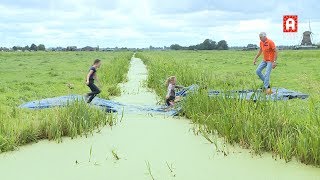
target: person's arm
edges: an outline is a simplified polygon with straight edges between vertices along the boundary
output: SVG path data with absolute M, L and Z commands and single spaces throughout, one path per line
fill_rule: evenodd
M 170 83 L 167 89 L 166 99 L 168 99 L 170 96 L 171 91 L 172 87 L 172 85 Z
M 255 66 L 257 61 L 257 60 L 262 53 L 262 49 L 260 48 L 259 52 L 257 54 L 254 59 L 253 63 L 254 63 Z
M 275 50 L 275 55 L 274 60 L 272 64 L 272 68 L 274 69 L 277 65 L 278 51 L 275 47 L 274 52 Z
M 92 75 L 93 71 L 94 70 L 90 70 L 86 78 L 86 83 L 88 86 L 90 77 Z
M 180 89 L 185 88 L 184 86 L 176 85 L 175 84 L 175 88 L 176 88 Z
M 274 42 L 272 40 L 269 44 L 270 47 L 273 52 L 274 50 L 275 56 L 274 54 L 274 58 L 272 62 L 272 68 L 274 69 L 277 65 L 276 60 L 277 62 L 278 52 Z
M 101 87 L 100 79 L 99 81 L 97 74 L 95 72 L 94 77 L 94 78 Z

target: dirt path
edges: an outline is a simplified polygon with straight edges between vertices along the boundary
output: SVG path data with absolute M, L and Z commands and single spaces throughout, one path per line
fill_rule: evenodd
M 0 154 L 0 179 L 20 179 L 29 180 L 46 179 L 68 179 L 110 179 L 114 180 L 123 179 L 137 180 L 152 179 L 147 167 L 149 163 L 152 176 L 156 179 L 180 179 L 184 180 L 191 179 L 203 180 L 210 179 L 288 179 L 320 179 L 320 169 L 294 162 L 286 163 L 281 160 L 274 161 L 269 153 L 262 156 L 252 156 L 249 151 L 234 147 L 223 148 L 230 153 L 226 157 L 222 152 L 217 152 L 215 146 L 211 144 L 201 136 L 195 136 L 191 130 L 193 126 L 189 124 L 189 120 L 161 116 L 139 115 L 131 115 L 125 114 L 123 121 L 118 123 L 114 128 L 107 127 L 90 137 L 73 139 L 64 138 L 63 143 L 58 144 L 54 142 L 42 141 L 38 143 L 21 147 L 19 151 Z M 156 104 L 156 95 L 142 86 L 143 82 L 147 76 L 146 68 L 140 59 L 133 58 L 128 75 L 128 82 L 122 85 L 123 95 L 114 99 L 123 103 L 141 104 Z M 116 152 L 121 160 L 116 160 L 112 152 Z M 172 173 L 168 167 L 167 162 L 172 169 Z

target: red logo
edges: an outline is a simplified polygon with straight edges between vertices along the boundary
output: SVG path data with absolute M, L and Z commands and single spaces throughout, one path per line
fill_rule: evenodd
M 298 16 L 296 15 L 284 15 L 283 18 L 283 32 L 296 32 L 294 33 L 298 32 Z

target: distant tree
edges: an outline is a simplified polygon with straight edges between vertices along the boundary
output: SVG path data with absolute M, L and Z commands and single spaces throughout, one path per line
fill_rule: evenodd
M 45 51 L 46 49 L 45 50 L 45 45 L 41 44 L 38 45 L 38 50 L 41 51 Z
M 66 49 L 66 51 L 77 51 L 77 46 L 68 46 Z
M 17 46 L 13 46 L 12 49 L 13 51 L 17 51 L 18 49 L 18 47 Z
M 29 51 L 30 49 L 30 47 L 28 45 L 24 47 L 23 50 L 24 51 Z
M 170 47 L 170 49 L 175 50 L 181 50 L 184 48 L 178 44 L 172 44 Z
M 227 50 L 229 48 L 227 42 L 224 40 L 222 40 L 218 42 L 217 47 L 218 50 Z
M 95 51 L 95 48 L 88 46 L 84 47 L 80 50 L 85 51 Z
M 249 44 L 242 50 L 257 50 L 258 48 L 259 47 L 255 44 Z
M 10 51 L 10 49 L 5 47 L 0 47 L 0 51 Z
M 197 50 L 197 45 L 192 45 L 187 48 L 189 50 Z
M 210 39 L 205 39 L 202 43 L 195 45 L 190 45 L 189 47 L 185 47 L 181 46 L 178 44 L 172 44 L 170 47 L 170 49 L 175 50 L 184 50 L 182 49 L 189 50 L 216 50 L 214 49 L 223 50 L 227 50 L 229 48 L 227 42 L 224 40 L 222 40 L 217 43 L 214 41 Z
M 210 39 L 206 39 L 203 43 L 200 44 L 200 50 L 212 50 L 216 49 L 216 42 Z
M 38 49 L 38 47 L 34 44 L 33 43 L 30 47 L 30 50 L 33 51 L 37 51 Z

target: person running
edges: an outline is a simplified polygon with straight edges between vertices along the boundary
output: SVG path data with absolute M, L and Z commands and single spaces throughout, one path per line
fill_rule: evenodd
M 270 86 L 270 78 L 271 70 L 275 68 L 277 65 L 276 60 L 277 62 L 278 53 L 274 42 L 270 39 L 268 39 L 265 32 L 261 32 L 259 35 L 260 39 L 260 49 L 256 56 L 255 57 L 253 62 L 255 66 L 257 62 L 257 60 L 262 53 L 263 53 L 264 57 L 263 56 L 263 61 L 261 62 L 256 70 L 256 73 L 263 82 L 263 84 L 266 94 L 271 94 L 272 92 Z M 262 74 L 262 70 L 265 69 L 266 67 L 266 71 L 265 74 Z
M 166 100 L 166 105 L 169 106 L 173 106 L 175 102 L 180 100 L 180 97 L 176 95 L 175 89 L 178 88 L 183 88 L 185 87 L 176 85 L 176 81 L 177 81 L 175 76 L 172 76 L 168 78 L 166 82 L 167 89 Z
M 89 103 L 93 100 L 95 96 L 101 92 L 100 90 L 94 83 L 95 79 L 100 85 L 100 81 L 98 79 L 96 72 L 99 67 L 100 69 L 101 64 L 101 60 L 97 59 L 96 59 L 91 67 L 90 66 L 89 72 L 86 78 L 86 84 L 91 90 L 92 91 L 86 94 L 87 103 Z

